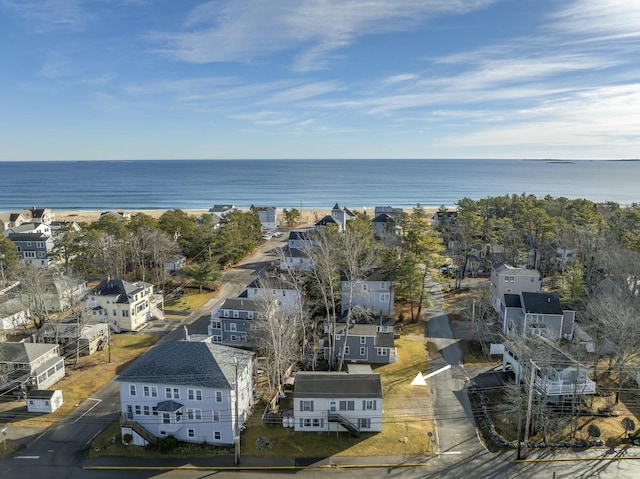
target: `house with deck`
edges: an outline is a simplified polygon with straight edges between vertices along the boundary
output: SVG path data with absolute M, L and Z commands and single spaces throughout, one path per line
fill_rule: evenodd
M 348 372 L 317 372 L 299 371 L 295 376 L 293 396 L 294 408 L 294 431 L 299 432 L 313 432 L 330 431 L 347 432 L 356 437 L 362 432 L 382 432 L 383 395 L 380 375 L 364 365 L 352 365 L 361 367 L 352 369 Z M 362 366 L 368 368 L 363 372 Z
M 58 344 L 45 344 L 21 342 L 1 342 L 0 347 L 0 393 L 7 394 L 25 391 L 33 388 L 38 389 L 47 389 L 65 376 L 64 358 L 60 354 Z
M 520 268 L 511 266 L 504 263 L 500 263 L 492 266 L 490 284 L 490 297 L 491 303 L 495 311 L 499 313 L 501 301 L 504 294 L 519 294 L 522 292 L 532 292 L 539 293 L 541 290 L 542 279 L 540 274 L 537 270 L 533 269 Z
M 531 337 L 525 342 L 505 342 L 503 357 L 503 371 L 512 370 L 515 376 L 516 383 L 528 381 L 531 375 L 532 367 L 535 371 L 535 386 L 537 393 L 547 396 L 551 402 L 561 401 L 574 396 L 593 395 L 596 391 L 596 383 L 589 378 L 589 368 L 571 357 L 556 345 L 542 337 Z
M 126 442 L 137 445 L 157 444 L 158 439 L 172 436 L 181 441 L 219 445 L 231 445 L 240 433 L 253 405 L 253 352 L 200 341 L 166 341 L 158 344 L 137 360 L 118 377 L 120 392 L 122 438 Z
M 102 349 L 108 344 L 109 338 L 109 326 L 105 323 L 82 324 L 80 323 L 71 322 L 67 323 L 46 324 L 39 330 L 36 336 L 36 340 L 41 343 L 54 344 L 59 344 L 63 355 L 70 356 L 78 355 L 81 356 L 88 356 Z

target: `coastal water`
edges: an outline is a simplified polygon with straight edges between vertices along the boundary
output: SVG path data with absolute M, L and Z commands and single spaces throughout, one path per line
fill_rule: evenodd
M 613 201 L 623 205 L 640 202 L 640 162 L 634 161 L 453 160 L 164 160 L 116 161 L 0 162 L 0 212 L 36 206 L 57 210 L 156 209 L 209 209 L 213 204 L 228 203 L 245 209 L 252 205 L 273 205 L 279 208 L 330 208 L 336 203 L 355 209 L 380 205 L 410 208 L 419 203 L 426 207 L 454 206 L 459 199 L 466 197 L 477 199 L 492 196 L 527 193 L 542 197 L 547 196 L 589 199 L 596 202 Z

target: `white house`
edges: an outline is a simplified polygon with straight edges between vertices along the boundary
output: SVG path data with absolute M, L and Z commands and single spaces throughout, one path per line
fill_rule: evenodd
M 160 314 L 152 304 L 153 288 L 151 284 L 141 281 L 131 283 L 121 280 L 107 280 L 102 281 L 92 292 L 88 300 L 88 306 L 96 317 L 103 321 L 108 322 L 114 331 L 136 331 L 142 328 L 149 319 Z
M 333 431 L 346 431 L 355 436 L 363 432 L 381 432 L 382 426 L 383 393 L 379 373 L 321 372 L 297 372 L 295 378 L 293 398 L 294 402 L 294 430 L 306 432 Z
M 496 312 L 500 312 L 500 303 L 504 294 L 519 294 L 522 292 L 535 292 L 539 293 L 541 290 L 541 276 L 538 270 L 518 268 L 502 263 L 493 266 L 491 271 L 490 292 L 491 304 Z
M 296 290 L 293 286 L 277 277 L 271 276 L 267 276 L 254 281 L 248 285 L 246 292 L 249 299 L 254 299 L 264 301 L 276 301 L 281 309 L 285 311 L 295 311 L 299 307 L 299 303 L 301 299 L 300 295 L 300 291 Z
M 28 392 L 26 397 L 27 411 L 35 413 L 54 413 L 63 403 L 63 396 L 61 390 L 47 390 L 33 389 Z
M 121 412 L 121 429 L 123 440 L 138 445 L 154 443 L 160 438 L 172 436 L 181 441 L 199 443 L 205 442 L 216 445 L 231 445 L 242 428 L 253 404 L 253 352 L 205 342 L 177 341 L 166 341 L 154 347 L 137 360 L 119 376 Z

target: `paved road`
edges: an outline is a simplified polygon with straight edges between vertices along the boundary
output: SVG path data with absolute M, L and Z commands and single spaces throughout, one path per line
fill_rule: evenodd
M 440 356 L 430 357 L 429 372 L 436 371 L 447 366 L 451 367 L 427 380 L 433 396 L 433 407 L 437 414 L 436 427 L 436 452 L 445 455 L 452 455 L 471 456 L 484 450 L 483 445 L 479 442 L 470 403 L 465 388 L 468 373 L 462 363 L 462 352 L 456 339 L 454 339 L 448 317 L 442 305 L 443 301 L 442 293 L 439 283 L 433 282 L 429 286 L 431 293 L 431 307 L 426 310 L 426 324 L 428 341 L 437 347 Z

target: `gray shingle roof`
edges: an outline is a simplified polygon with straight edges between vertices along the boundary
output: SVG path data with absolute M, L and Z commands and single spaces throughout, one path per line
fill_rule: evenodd
M 503 299 L 506 307 L 513 308 L 521 308 L 521 305 L 520 296 L 516 294 L 513 294 L 505 293 Z
M 135 382 L 142 382 L 154 384 L 171 384 L 189 386 L 196 386 L 221 389 L 229 389 L 235 381 L 235 361 L 237 357 L 239 370 L 244 369 L 251 360 L 254 353 L 247 351 L 220 345 L 202 342 L 176 341 L 170 341 L 161 343 L 154 347 L 136 361 L 119 376 L 118 381 Z
M 542 293 L 522 292 L 521 295 L 523 307 L 526 313 L 549 314 L 562 315 L 563 313 L 560 301 L 558 295 L 554 293 Z
M 50 344 L 32 343 L 5 342 L 0 344 L 0 362 L 30 363 L 35 360 L 46 354 L 53 349 L 57 348 L 57 345 Z
M 157 404 L 157 411 L 162 412 L 173 412 L 177 411 L 181 408 L 185 406 L 184 405 L 175 401 L 171 400 L 165 400 L 167 401 L 162 401 Z
M 92 294 L 104 296 L 114 296 L 118 297 L 116 301 L 119 303 L 128 303 L 130 297 L 153 285 L 140 281 L 132 284 L 122 280 L 104 280 L 95 288 Z
M 305 397 L 316 398 L 382 398 L 382 389 L 380 375 L 376 373 L 370 374 L 352 374 L 340 372 L 298 372 L 295 377 L 294 392 L 294 397 L 299 398 Z
M 230 298 L 226 299 L 220 309 L 232 310 L 241 311 L 260 311 L 262 308 L 261 304 L 259 304 L 259 300 L 251 298 Z

